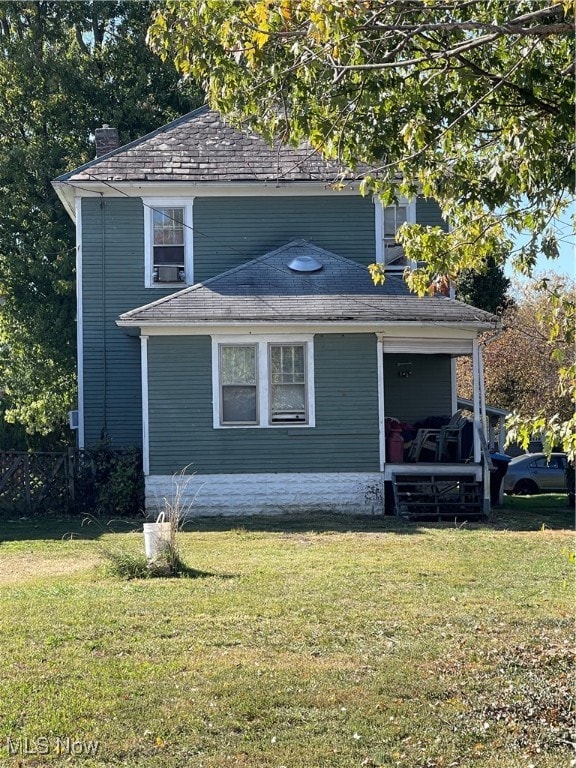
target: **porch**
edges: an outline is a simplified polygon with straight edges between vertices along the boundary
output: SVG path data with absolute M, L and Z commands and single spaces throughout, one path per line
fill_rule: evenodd
M 503 416 L 497 427 L 488 415 L 485 403 L 481 348 L 475 335 L 452 329 L 451 338 L 403 338 L 379 337 L 379 359 L 381 363 L 381 467 L 384 483 L 384 504 L 386 512 L 410 519 L 483 519 L 489 513 L 491 500 L 491 472 L 495 470 L 489 454 L 503 443 Z M 457 398 L 456 359 L 462 356 L 470 357 L 474 399 L 468 401 Z

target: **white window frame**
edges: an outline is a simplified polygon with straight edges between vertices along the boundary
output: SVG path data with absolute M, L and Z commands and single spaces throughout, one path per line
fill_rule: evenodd
M 294 428 L 303 429 L 315 427 L 314 364 L 314 348 L 313 344 L 314 334 L 275 334 L 265 335 L 233 334 L 221 335 L 212 335 L 212 380 L 213 402 L 213 428 L 218 429 L 290 429 Z M 222 346 L 239 346 L 252 345 L 257 347 L 257 404 L 258 424 L 221 424 L 222 412 L 220 370 L 220 348 Z M 307 421 L 271 422 L 270 385 L 270 347 L 276 345 L 305 346 L 305 394 L 307 409 Z
M 307 343 L 293 342 L 268 342 L 268 362 L 269 366 L 268 373 L 268 384 L 270 392 L 269 399 L 269 410 L 268 419 L 270 424 L 301 425 L 307 424 L 308 418 L 308 397 L 307 374 Z M 275 385 L 280 387 L 287 386 L 285 383 L 274 384 L 272 381 L 272 348 L 293 348 L 296 347 L 304 347 L 304 358 L 303 362 L 304 366 L 304 380 L 300 385 L 299 381 L 296 385 L 304 387 L 304 420 L 292 419 L 277 419 L 275 422 L 273 418 L 272 397 L 272 390 Z
M 225 427 L 246 426 L 258 426 L 260 421 L 259 408 L 259 391 L 260 387 L 259 380 L 259 351 L 258 344 L 252 343 L 243 343 L 235 342 L 230 344 L 225 342 L 218 343 L 218 390 L 220 413 L 222 418 L 224 411 L 224 403 L 223 390 L 225 386 L 243 386 L 237 384 L 228 385 L 223 383 L 220 374 L 222 366 L 222 352 L 223 348 L 232 346 L 255 349 L 255 368 L 254 372 L 255 380 L 254 384 L 247 385 L 255 388 L 255 420 L 248 422 L 227 422 L 220 425 Z
M 173 286 L 182 288 L 193 284 L 193 198 L 142 198 L 144 209 L 145 280 L 145 288 L 163 289 L 167 286 Z M 153 210 L 162 208 L 182 208 L 184 214 L 183 218 L 184 228 L 184 260 L 185 282 L 162 283 L 154 282 L 153 277 Z
M 406 222 L 411 224 L 416 223 L 416 200 L 408 201 L 402 198 L 398 201 L 398 205 L 384 206 L 380 198 L 374 197 L 375 211 L 375 234 L 376 256 L 376 262 L 380 264 L 384 264 L 386 269 L 392 271 L 403 271 L 408 264 L 403 264 L 397 265 L 393 264 L 385 265 L 384 241 L 384 209 L 388 207 L 406 207 Z

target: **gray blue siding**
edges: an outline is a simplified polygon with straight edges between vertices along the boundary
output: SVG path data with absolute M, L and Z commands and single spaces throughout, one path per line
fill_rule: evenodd
M 448 227 L 446 222 L 442 218 L 440 209 L 436 201 L 419 197 L 416 201 L 416 222 L 423 225 L 430 226 L 440 226 L 447 231 Z
M 212 419 L 211 337 L 151 337 L 148 344 L 149 380 L 150 474 L 173 474 L 189 464 L 189 473 L 346 472 L 379 471 L 376 338 L 374 334 L 336 335 L 314 336 L 316 428 L 286 428 L 214 429 Z
M 120 314 L 173 292 L 173 286 L 144 288 L 144 219 L 142 201 L 136 198 L 83 198 L 82 203 L 83 300 L 82 312 L 83 330 L 85 441 L 89 446 L 106 433 L 116 446 L 141 444 L 141 388 L 139 339 L 127 335 L 114 324 Z M 375 259 L 374 204 L 370 197 L 340 195 L 336 193 L 324 196 L 286 197 L 196 198 L 193 204 L 195 281 L 204 280 L 299 237 L 305 238 L 340 255 L 368 264 Z M 440 223 L 439 211 L 436 203 L 418 200 L 416 217 L 424 223 Z M 330 371 L 330 362 L 318 357 L 317 382 L 322 381 L 325 364 Z M 290 456 L 301 439 L 296 435 L 288 443 Z M 367 458 L 361 447 L 357 464 L 364 464 Z M 326 450 L 331 451 L 336 440 L 326 439 Z M 287 432 L 284 437 L 269 438 L 279 444 L 288 438 Z M 214 451 L 226 450 L 225 439 L 223 447 L 215 446 Z M 344 423 L 349 423 L 352 417 L 343 415 Z M 350 436 L 350 446 L 358 438 Z M 322 355 L 322 344 L 316 354 Z
M 85 444 L 91 445 L 105 433 L 116 446 L 141 445 L 142 423 L 141 408 L 140 343 L 138 338 L 128 336 L 114 324 L 121 313 L 160 297 L 162 293 L 157 291 L 151 292 L 144 288 L 144 239 L 142 202 L 138 199 L 104 199 L 91 198 L 82 200 L 83 258 L 83 331 Z M 164 290 L 165 295 L 172 290 Z
M 327 196 L 295 197 L 196 198 L 194 202 L 194 229 L 195 281 L 201 281 L 277 248 L 296 238 L 306 239 L 321 247 L 366 265 L 375 261 L 374 203 L 371 198 L 335 194 Z
M 384 354 L 384 406 L 386 416 L 410 423 L 422 420 L 429 416 L 437 416 L 450 415 L 452 410 L 451 391 L 451 357 L 445 354 L 425 355 L 409 354 Z M 410 363 L 411 376 L 399 377 L 399 364 L 403 367 Z

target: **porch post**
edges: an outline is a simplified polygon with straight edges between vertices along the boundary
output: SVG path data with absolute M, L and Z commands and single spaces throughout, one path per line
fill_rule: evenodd
M 499 416 L 498 423 L 498 449 L 500 453 L 504 453 L 505 433 L 505 416 Z
M 480 450 L 480 438 L 478 429 L 481 423 L 480 406 L 480 389 L 479 380 L 480 376 L 479 359 L 479 351 L 478 338 L 473 339 L 472 356 L 473 401 L 474 421 L 475 427 L 473 437 L 474 463 L 480 463 L 481 459 Z
M 453 355 L 450 360 L 451 366 L 451 413 L 454 414 L 458 409 L 457 382 L 457 364 L 456 359 Z
M 490 480 L 489 455 L 482 456 L 480 446 L 480 429 L 484 438 L 484 444 L 486 443 L 485 436 L 485 417 L 486 413 L 485 406 L 482 359 L 481 352 L 477 337 L 473 341 L 473 362 L 474 418 L 475 429 L 474 432 L 474 461 L 482 464 L 483 490 L 483 510 L 486 515 L 490 510 Z
M 479 378 L 480 402 L 480 417 L 485 436 L 488 434 L 488 422 L 486 410 L 485 393 L 484 366 L 482 345 L 478 344 L 478 356 Z
M 384 392 L 384 387 L 383 342 L 382 337 L 379 333 L 377 336 L 377 375 L 378 397 L 379 431 L 379 455 L 380 471 L 383 472 L 386 460 L 385 427 Z

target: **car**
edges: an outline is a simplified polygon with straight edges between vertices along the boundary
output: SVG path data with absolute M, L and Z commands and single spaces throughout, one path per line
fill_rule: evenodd
M 504 478 L 504 491 L 509 494 L 519 494 L 526 495 L 540 493 L 566 492 L 566 484 L 567 456 L 563 453 L 552 453 L 549 458 L 543 453 L 531 453 L 513 458 L 509 463 L 507 472 Z

